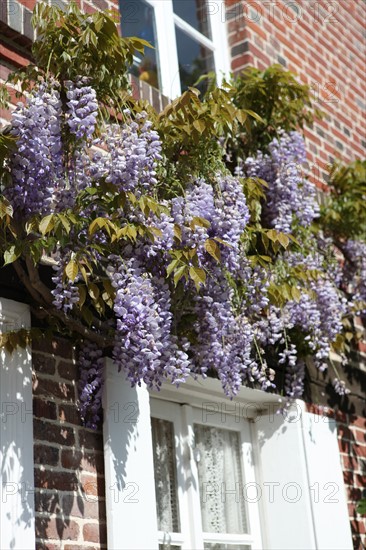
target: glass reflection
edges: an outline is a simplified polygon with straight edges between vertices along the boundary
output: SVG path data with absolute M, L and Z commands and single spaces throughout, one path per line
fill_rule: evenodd
M 122 36 L 135 36 L 143 39 L 147 41 L 155 48 L 157 45 L 154 9 L 143 0 L 120 0 L 121 20 Z M 157 49 L 145 48 L 144 55 L 137 53 L 135 57 L 133 66 L 131 68 L 131 73 L 156 88 L 160 89 L 159 62 L 158 60 Z
M 211 40 L 212 38 L 207 6 L 207 0 L 173 0 L 173 12 L 180 17 L 195 29 Z
M 176 26 L 176 36 L 181 84 L 182 92 L 190 86 L 193 86 L 199 78 L 201 76 L 215 69 L 213 52 L 188 35 Z M 196 86 L 203 92 L 205 88 L 205 83 Z

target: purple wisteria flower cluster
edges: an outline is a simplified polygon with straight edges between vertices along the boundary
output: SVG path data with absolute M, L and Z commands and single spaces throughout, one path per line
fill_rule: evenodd
M 91 86 L 88 86 L 88 78 L 81 78 L 75 83 L 68 81 L 65 84 L 67 91 L 67 102 L 68 112 L 67 123 L 71 133 L 75 135 L 77 138 L 89 140 L 92 138 L 95 128 L 98 111 L 98 104 L 95 91 Z
M 102 395 L 104 380 L 103 376 L 104 368 L 104 362 L 103 353 L 94 342 L 85 341 L 82 346 L 79 352 L 78 362 L 80 375 L 78 384 L 80 405 L 79 406 L 81 417 L 84 422 L 85 426 L 92 429 L 96 429 L 101 420 L 102 400 Z
M 108 268 L 108 274 L 116 291 L 114 310 L 117 319 L 115 343 L 113 357 L 120 370 L 124 371 L 133 385 L 139 385 L 144 382 L 150 387 L 159 388 L 165 378 L 174 383 L 184 382 L 190 371 L 186 342 L 180 350 L 177 337 L 172 334 L 172 314 L 170 310 L 170 295 L 167 283 L 164 279 L 150 276 L 135 257 L 125 260 L 115 257 Z
M 124 113 L 126 120 L 124 126 L 112 125 L 107 128 L 106 143 L 108 154 L 99 157 L 98 170 L 94 170 L 97 175 L 106 175 L 106 181 L 115 184 L 120 191 L 132 191 L 138 194 L 142 192 L 151 192 L 157 185 L 156 172 L 157 161 L 161 160 L 161 143 L 158 133 L 152 128 L 152 124 L 147 118 L 146 112 L 141 112 L 132 121 L 130 113 L 127 109 Z
M 64 185 L 63 178 L 64 174 L 63 151 L 61 133 L 62 107 L 57 83 L 53 82 L 48 83 L 44 82 L 34 88 L 26 100 L 25 104 L 20 103 L 13 113 L 12 126 L 12 133 L 17 139 L 17 150 L 11 158 L 12 185 L 5 188 L 4 193 L 13 206 L 16 215 L 23 216 L 27 219 L 34 214 L 43 215 L 53 210 L 53 196 L 56 189 Z
M 266 181 L 269 186 L 267 193 L 267 201 L 264 207 L 264 216 L 270 226 L 281 232 L 290 233 L 295 221 L 307 228 L 319 214 L 319 206 L 316 199 L 316 188 L 304 176 L 304 170 L 303 165 L 306 159 L 305 143 L 301 135 L 296 131 L 288 133 L 280 133 L 279 138 L 272 141 L 269 146 L 269 154 L 264 154 L 259 151 L 256 157 L 248 157 L 245 162 L 245 172 L 248 177 L 257 177 Z
M 343 269 L 343 284 L 348 287 L 352 294 L 352 305 L 356 304 L 356 314 L 366 318 L 366 243 L 361 241 L 348 240 L 343 246 L 345 257 Z
M 310 349 L 319 369 L 325 369 L 332 343 L 342 331 L 342 319 L 347 312 L 347 305 L 338 288 L 341 283 L 341 270 L 335 265 L 327 272 L 324 262 L 325 253 L 280 252 L 282 264 L 318 275 L 299 283 L 297 300 L 292 294 L 281 306 L 271 300 L 270 289 L 278 274 L 268 258 L 261 264 L 254 263 L 247 253 L 250 215 L 241 179 L 224 170 L 212 174 L 210 179 L 187 173 L 181 195 L 159 201 L 159 209 L 140 207 L 147 196 L 157 202 L 164 178 L 164 161 L 161 138 L 144 112 L 133 114 L 127 110 L 123 112 L 124 123 L 107 125 L 101 138 L 94 139 L 98 112 L 96 93 L 84 77 L 75 82 L 65 82 L 66 101 L 63 106 L 56 83 L 40 83 L 13 115 L 13 134 L 17 139 L 17 150 L 10 160 L 13 183 L 4 192 L 18 215 L 28 220 L 31 216 L 65 212 L 74 208 L 85 223 L 78 234 L 70 224 L 68 245 L 57 241 L 52 255 L 58 261 L 52 281 L 53 307 L 74 318 L 83 307 L 80 303 L 81 285 L 89 303 L 89 296 L 106 291 L 109 297 L 108 310 L 112 320 L 114 362 L 132 384 L 159 389 L 164 381 L 178 385 L 191 376 L 217 375 L 227 396 L 234 397 L 243 384 L 255 384 L 265 390 L 274 389 L 274 372 L 269 366 L 274 357 L 285 373 L 284 391 L 291 400 L 302 396 L 304 388 L 305 365 L 302 348 Z M 304 176 L 305 148 L 303 139 L 298 132 L 282 133 L 271 143 L 267 154 L 260 153 L 244 162 L 245 176 L 264 179 L 269 185 L 263 205 L 264 225 L 288 234 L 299 226 L 304 230 L 320 214 L 314 188 Z M 80 349 L 80 412 L 87 426 L 95 428 L 100 420 L 101 395 L 103 383 L 103 354 L 96 344 L 85 339 Z M 348 241 L 344 249 L 354 260 L 343 265 L 343 284 L 353 286 L 355 303 L 366 303 L 366 244 Z M 172 250 L 186 253 L 197 251 L 194 267 L 205 270 L 206 283 L 197 290 L 192 280 L 183 278 L 177 285 L 167 276 Z M 64 271 L 75 251 L 95 266 L 96 280 L 91 289 L 85 269 L 70 281 Z M 89 223 L 105 218 L 132 230 L 132 239 L 106 231 L 91 232 Z M 333 388 L 342 395 L 347 393 L 344 383 L 336 379 Z M 65 156 L 62 135 L 72 144 Z M 154 228 L 154 241 L 142 228 Z M 324 238 L 317 248 L 331 250 Z M 291 336 L 302 333 L 302 347 Z

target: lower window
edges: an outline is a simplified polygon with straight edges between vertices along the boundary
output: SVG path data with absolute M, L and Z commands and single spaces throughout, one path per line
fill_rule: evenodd
M 185 405 L 181 405 L 151 398 L 152 430 L 157 515 L 159 534 L 159 550 L 186 550 L 194 548 L 208 550 L 253 550 L 261 547 L 258 506 L 256 500 L 250 493 L 250 485 L 255 486 L 255 479 L 250 434 L 249 422 L 243 419 Z

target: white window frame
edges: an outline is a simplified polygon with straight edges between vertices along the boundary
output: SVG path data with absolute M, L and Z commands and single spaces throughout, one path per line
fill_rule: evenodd
M 157 44 L 157 52 L 162 94 L 173 100 L 181 94 L 178 59 L 175 30 L 175 24 L 187 34 L 213 51 L 215 67 L 218 83 L 220 85 L 224 77 L 228 77 L 230 70 L 230 62 L 228 48 L 228 39 L 225 18 L 225 0 L 215 0 L 215 2 L 208 2 L 208 11 L 207 16 L 210 22 L 212 41 L 192 27 L 185 21 L 173 12 L 173 0 L 143 0 L 154 9 Z
M 176 453 L 176 462 L 181 466 L 176 470 L 178 505 L 180 518 L 181 534 L 159 532 L 159 543 L 162 544 L 168 540 L 171 545 L 180 545 L 183 550 L 187 550 L 203 548 L 205 543 L 221 543 L 246 545 L 258 549 L 262 547 L 261 541 L 258 503 L 245 502 L 246 513 L 250 534 L 220 534 L 203 532 L 202 528 L 200 500 L 198 470 L 195 458 L 195 447 L 194 424 L 200 424 L 238 432 L 240 439 L 241 465 L 244 478 L 244 485 L 255 483 L 255 471 L 252 458 L 253 454 L 250 423 L 247 419 L 236 417 L 232 414 L 224 415 L 218 412 L 188 405 L 182 405 L 156 398 L 151 394 L 150 404 L 152 417 L 167 420 L 173 423 L 174 429 Z M 245 499 L 245 494 L 240 497 Z
M 151 402 L 156 399 L 182 405 L 184 411 L 195 406 L 205 411 L 207 422 L 218 413 L 234 418 L 234 424 L 248 418 L 251 426 L 253 451 L 249 462 L 254 464 L 255 482 L 259 488 L 258 502 L 263 546 L 266 550 L 319 550 L 353 550 L 351 531 L 337 439 L 337 428 L 333 419 L 307 413 L 304 402 L 299 399 L 285 417 L 275 412 L 283 405 L 279 396 L 243 387 L 233 402 L 225 397 L 220 382 L 213 379 L 189 379 L 179 388 L 165 383 L 159 392 L 149 392 L 145 385 L 133 389 L 111 360 L 107 360 L 103 402 L 107 524 L 108 550 L 158 550 L 159 536 L 157 522 L 151 426 Z M 300 486 L 301 493 L 298 499 L 293 498 L 293 490 Z M 262 549 L 258 540 L 252 544 L 252 550 Z M 337 491 L 334 498 L 329 498 L 334 487 Z M 203 550 L 198 545 L 194 545 L 195 550 Z M 196 518 L 199 511 L 194 511 Z

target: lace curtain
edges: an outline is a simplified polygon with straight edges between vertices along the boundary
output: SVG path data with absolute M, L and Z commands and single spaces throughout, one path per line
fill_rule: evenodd
M 248 529 L 243 496 L 243 476 L 242 472 L 239 434 L 233 431 L 202 425 L 194 425 L 196 447 L 195 452 L 197 462 L 201 502 L 202 524 L 204 532 L 228 534 L 241 534 L 246 533 Z
M 172 532 L 180 532 L 177 492 L 176 466 L 175 453 L 174 432 L 173 423 L 165 420 L 151 418 L 154 459 L 155 483 L 158 525 L 159 531 Z

